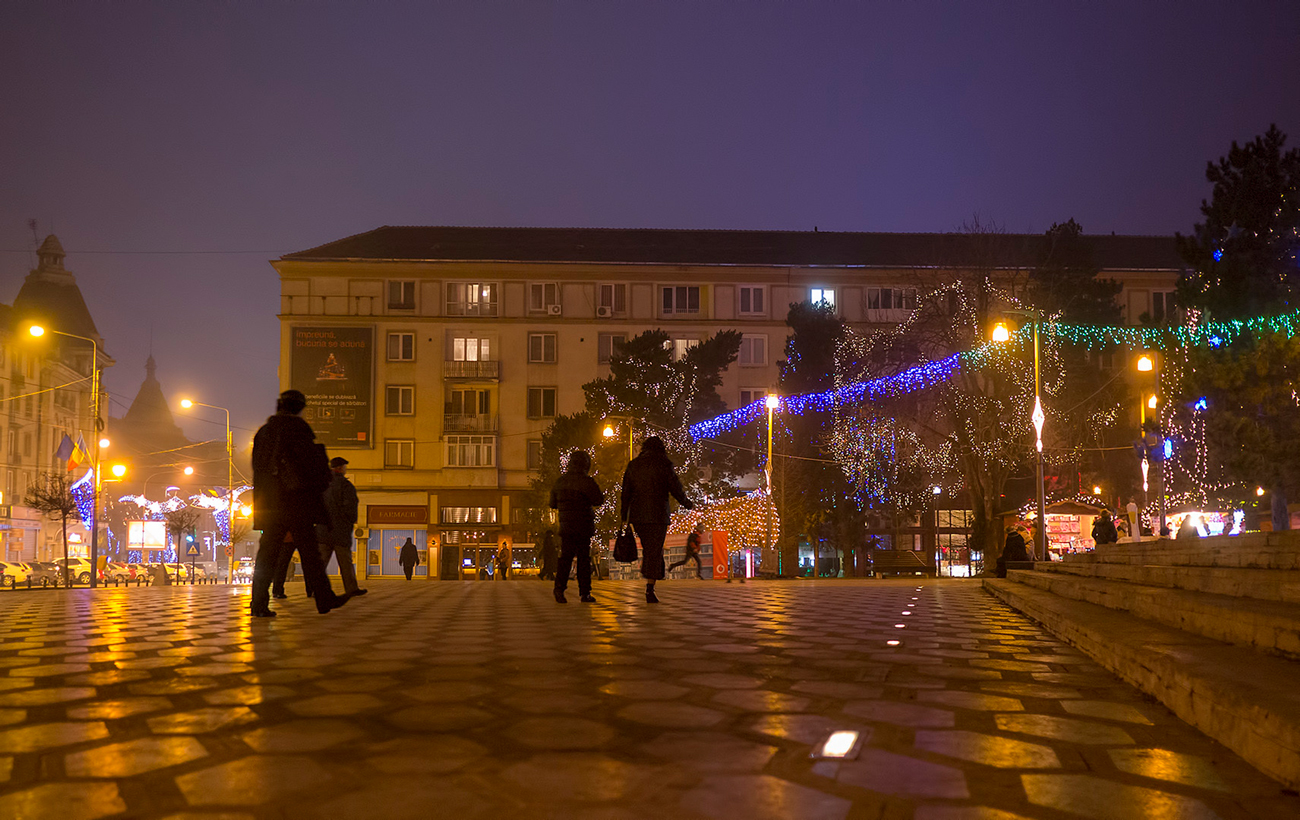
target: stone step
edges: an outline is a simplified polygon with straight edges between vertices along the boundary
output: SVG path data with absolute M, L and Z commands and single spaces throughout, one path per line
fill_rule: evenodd
M 1065 598 L 1008 578 L 983 580 L 985 589 L 1076 647 L 1125 680 L 1153 696 L 1181 718 L 1229 748 L 1262 771 L 1292 789 L 1300 788 L 1300 675 L 1300 664 L 1188 633 L 1087 602 Z
M 1013 571 L 1008 573 L 1008 579 L 1060 596 L 1130 613 L 1138 617 L 1207 638 L 1248 647 L 1300 661 L 1300 605 L 1117 581 L 1090 578 L 1054 571 L 1036 571 Z
M 1159 564 L 1163 565 L 1288 570 L 1300 570 L 1300 530 L 1275 533 L 1256 532 L 1233 536 L 1217 536 L 1198 539 L 1159 539 L 1137 542 L 1099 545 L 1093 552 L 1067 556 L 1066 562 L 1144 564 Z
M 1105 580 L 1120 581 L 1153 586 L 1295 604 L 1300 604 L 1300 571 L 1292 570 L 1249 569 L 1215 567 L 1174 566 L 1148 564 L 1108 563 L 1092 561 L 1065 561 L 1061 562 L 1038 562 L 1034 570 Z

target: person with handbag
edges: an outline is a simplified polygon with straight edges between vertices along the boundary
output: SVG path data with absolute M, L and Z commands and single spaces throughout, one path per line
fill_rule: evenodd
M 565 592 L 571 568 L 576 558 L 578 590 L 582 602 L 592 602 L 596 600 L 591 593 L 592 564 L 590 550 L 590 540 L 595 533 L 594 509 L 604 503 L 605 496 L 596 483 L 588 474 L 592 461 L 586 451 L 574 450 L 569 456 L 564 473 L 557 479 L 550 493 L 549 506 L 558 511 L 561 548 L 554 584 L 554 597 L 557 603 L 566 603 Z
M 332 479 L 324 446 L 317 444 L 311 426 L 299 415 L 307 404 L 304 394 L 296 390 L 285 390 L 277 399 L 276 412 L 256 433 L 253 444 L 252 461 L 254 484 L 253 528 L 262 531 L 252 581 L 250 612 L 255 617 L 275 617 L 269 607 L 270 587 L 283 550 L 298 549 L 301 558 L 304 576 L 313 591 L 317 609 L 322 615 L 345 604 L 348 596 L 338 596 L 333 591 L 317 544 L 315 524 L 329 522 L 322 495 Z
M 620 510 L 620 520 L 630 525 L 640 539 L 642 556 L 641 573 L 646 582 L 646 603 L 658 603 L 654 584 L 665 577 L 664 544 L 670 519 L 669 497 L 676 498 L 683 508 L 693 509 L 694 504 L 686 495 L 662 440 L 656 436 L 649 436 L 643 442 L 638 457 L 631 460 L 623 475 Z

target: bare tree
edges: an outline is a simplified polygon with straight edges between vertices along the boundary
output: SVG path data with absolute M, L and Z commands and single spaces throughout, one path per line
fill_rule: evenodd
M 28 488 L 24 500 L 26 505 L 40 512 L 53 520 L 60 521 L 62 530 L 64 584 L 70 585 L 68 559 L 68 520 L 79 514 L 77 504 L 71 492 L 72 485 L 65 473 L 42 473 Z
M 195 527 L 201 517 L 198 509 L 186 506 L 164 512 L 168 532 L 173 536 L 173 542 L 177 548 L 177 562 L 182 564 L 182 556 L 180 552 L 180 546 L 186 532 Z M 177 573 L 179 583 L 179 569 Z

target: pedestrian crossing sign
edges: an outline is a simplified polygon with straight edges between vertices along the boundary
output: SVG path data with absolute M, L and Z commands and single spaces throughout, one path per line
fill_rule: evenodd
M 187 549 L 186 554 L 187 557 L 195 557 L 199 556 L 200 552 L 199 548 L 197 544 L 190 544 Z

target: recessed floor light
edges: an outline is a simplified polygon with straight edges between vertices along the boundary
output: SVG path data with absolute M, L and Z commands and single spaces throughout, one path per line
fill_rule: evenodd
M 905 628 L 905 624 L 900 623 L 898 624 L 894 624 L 895 628 Z
M 896 646 L 900 645 L 901 642 L 898 640 L 889 640 L 885 643 L 890 646 Z
M 833 732 L 813 749 L 810 756 L 814 758 L 845 759 L 852 759 L 856 758 L 860 750 L 862 740 L 861 735 L 858 731 L 850 730 L 838 730 Z
M 912 614 L 911 611 L 902 611 L 901 614 L 905 616 Z

